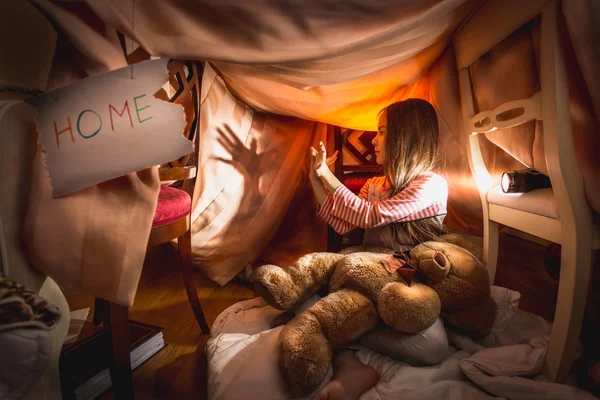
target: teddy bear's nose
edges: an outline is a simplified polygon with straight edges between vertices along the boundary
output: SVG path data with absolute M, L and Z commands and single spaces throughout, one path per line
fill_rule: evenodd
M 441 253 L 437 252 L 434 257 L 434 260 L 438 263 L 441 268 L 444 268 L 446 265 L 446 257 Z

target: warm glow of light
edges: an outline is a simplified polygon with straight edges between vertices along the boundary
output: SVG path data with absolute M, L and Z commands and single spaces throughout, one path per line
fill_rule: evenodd
M 476 174 L 475 180 L 476 186 L 477 186 L 480 193 L 486 193 L 490 190 L 493 185 L 493 180 L 490 174 L 485 170 L 483 171 L 478 171 Z

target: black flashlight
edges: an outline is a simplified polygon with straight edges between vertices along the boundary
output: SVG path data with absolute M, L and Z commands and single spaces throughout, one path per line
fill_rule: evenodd
M 549 177 L 533 169 L 504 172 L 501 178 L 501 187 L 504 193 L 524 193 L 532 190 L 551 187 L 551 183 Z

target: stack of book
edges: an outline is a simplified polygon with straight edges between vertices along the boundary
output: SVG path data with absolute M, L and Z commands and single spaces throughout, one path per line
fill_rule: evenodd
M 109 364 L 111 357 L 111 352 L 107 350 L 108 341 L 107 332 L 100 327 L 95 327 L 91 322 L 86 322 L 76 343 L 63 346 L 59 364 L 62 394 L 65 399 L 95 399 L 111 387 L 111 381 L 109 369 Z M 136 368 L 166 346 L 161 332 L 163 328 L 129 320 L 131 345 L 130 350 L 132 370 Z

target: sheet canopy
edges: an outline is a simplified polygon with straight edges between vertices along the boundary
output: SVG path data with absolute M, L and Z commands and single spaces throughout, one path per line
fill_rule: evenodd
M 140 44 L 150 55 L 211 61 L 235 96 L 254 109 L 353 129 L 374 130 L 377 113 L 388 104 L 412 96 L 425 97 L 435 105 L 455 142 L 453 152 L 463 154 L 458 114 L 460 109 L 458 96 L 446 96 L 457 88 L 457 74 L 451 69 L 436 82 L 431 82 L 429 69 L 450 46 L 452 35 L 485 0 L 407 0 L 401 1 L 325 0 L 271 2 L 211 1 L 111 0 L 33 0 L 60 29 L 76 48 L 80 56 L 79 77 L 126 65 L 115 31 L 120 31 Z M 600 112 L 600 51 L 595 44 L 600 38 L 600 27 L 593 22 L 600 17 L 600 4 L 592 0 L 569 0 L 562 3 L 567 28 L 574 134 L 589 199 L 595 211 L 600 210 L 600 191 L 592 181 L 600 177 L 600 167 L 591 151 L 599 148 L 598 119 Z M 473 71 L 482 78 L 474 81 L 482 107 L 516 99 L 525 92 L 539 90 L 536 61 L 539 56 L 535 29 L 528 39 L 530 43 L 496 54 L 495 61 Z M 515 145 L 524 129 L 510 130 L 508 135 L 490 134 L 486 136 L 524 164 L 546 172 L 541 131 L 529 126 L 524 146 Z M 487 155 L 490 168 L 521 167 L 495 153 Z M 60 85 L 64 79 L 64 70 L 62 76 L 53 76 L 51 84 Z M 515 66 L 514 74 L 505 74 L 503 79 L 498 79 L 502 71 Z M 523 13 L 516 0 L 505 6 Z M 523 72 L 518 65 L 533 65 L 532 69 Z M 508 23 L 499 17 L 496 28 Z
M 132 39 L 151 55 L 208 61 L 235 100 L 251 107 L 253 119 L 251 130 L 235 132 L 242 138 L 257 137 L 273 128 L 280 133 L 309 135 L 313 141 L 317 128 L 327 130 L 323 126 L 299 123 L 296 119 L 360 130 L 376 130 L 376 114 L 390 103 L 411 97 L 428 99 L 436 108 L 440 122 L 441 147 L 444 159 L 443 171 L 450 183 L 449 214 L 446 221 L 453 229 L 481 235 L 481 204 L 467 163 L 466 135 L 462 132 L 458 76 L 452 39 L 457 30 L 487 0 L 345 0 L 259 1 L 67 0 L 30 0 L 57 27 L 58 35 L 51 73 L 47 74 L 47 65 L 33 62 L 8 72 L 3 80 L 28 84 L 48 91 L 77 79 L 125 66 L 127 62 L 116 31 Z M 589 201 L 596 211 L 600 211 L 600 163 L 596 156 L 600 146 L 598 119 L 600 112 L 600 49 L 597 45 L 600 33 L 600 2 L 593 0 L 570 0 L 562 2 L 565 26 L 574 139 Z M 539 90 L 539 24 L 534 19 L 471 67 L 476 107 L 480 110 L 493 108 L 504 102 L 528 97 Z M 497 178 L 502 171 L 530 166 L 546 172 L 542 126 L 533 122 L 528 125 L 482 136 L 483 155 L 490 170 Z M 268 118 L 264 126 L 256 123 L 258 117 L 270 114 L 293 117 L 286 126 L 285 120 Z M 281 213 L 271 218 L 274 231 L 285 218 Z M 193 205 L 206 204 L 200 188 Z M 509 1 L 514 12 L 520 12 L 519 1 Z M 286 204 L 276 210 L 286 210 L 292 196 L 286 192 Z M 195 209 L 194 216 L 200 218 L 204 210 Z M 211 127 L 205 126 L 202 134 L 209 134 Z M 298 190 L 302 183 L 298 182 L 290 191 Z M 130 54 L 129 61 L 134 62 L 136 54 Z M 507 23 L 499 17 L 498 26 Z M 208 228 L 211 220 L 203 219 Z
M 457 26 L 478 3 L 472 0 L 418 1 L 288 1 L 284 2 L 196 1 L 165 2 L 160 0 L 136 1 L 88 0 L 87 4 L 96 16 L 109 27 L 117 29 L 136 41 L 152 55 L 186 59 L 210 60 L 225 78 L 230 89 L 244 102 L 256 109 L 356 129 L 373 130 L 377 112 L 387 105 L 406 96 L 407 86 L 417 80 L 443 52 Z M 74 9 L 72 4 L 51 4 L 44 0 L 36 0 L 75 41 L 87 46 L 83 33 L 65 11 Z M 118 51 L 106 51 L 108 46 L 103 43 L 102 51 L 86 52 L 97 64 L 112 68 L 126 63 Z M 92 44 L 98 47 L 100 39 Z
M 376 113 L 386 105 L 403 97 L 406 87 L 424 73 L 445 48 L 458 25 L 484 0 L 398 0 L 378 1 L 356 0 L 320 0 L 275 2 L 205 1 L 117 0 L 53 1 L 33 0 L 46 9 L 85 54 L 99 64 L 111 69 L 126 62 L 118 52 L 98 40 L 89 43 L 90 35 L 82 35 L 81 22 L 69 18 L 68 10 L 83 18 L 101 35 L 114 28 L 137 41 L 152 55 L 186 59 L 213 60 L 231 87 L 243 101 L 257 109 L 357 129 L 373 130 Z M 565 13 L 572 38 L 579 40 L 575 47 L 586 46 L 598 29 L 591 22 L 599 6 L 590 0 L 565 1 Z M 583 66 L 587 73 L 599 56 L 595 54 Z M 587 84 L 597 88 L 599 84 L 589 75 Z M 88 12 L 80 3 L 86 3 L 93 12 Z

